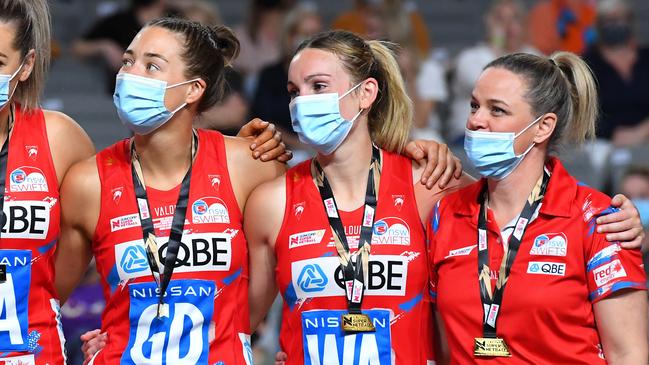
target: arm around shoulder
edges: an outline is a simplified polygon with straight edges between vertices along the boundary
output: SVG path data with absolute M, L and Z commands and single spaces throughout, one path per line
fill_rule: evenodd
M 251 318 L 251 326 L 253 330 L 261 321 L 272 304 L 278 290 L 275 279 L 275 272 L 276 260 L 274 246 L 283 221 L 286 201 L 285 184 L 285 177 L 281 176 L 271 181 L 262 184 L 255 189 L 250 196 L 246 205 L 244 215 L 244 230 L 248 242 L 249 254 L 249 298 Z
M 75 121 L 65 114 L 58 112 L 45 110 L 44 114 L 47 132 L 48 140 L 58 180 L 60 185 L 69 168 L 74 164 L 91 156 L 95 153 L 94 145 L 86 133 Z
M 92 257 L 92 250 L 91 241 L 100 212 L 101 187 L 98 173 L 94 157 L 77 163 L 71 167 L 63 182 L 61 189 L 61 233 L 56 256 L 56 286 L 60 298 L 63 303 L 82 278 Z
M 283 174 L 286 170 L 286 165 L 275 160 L 266 162 L 256 160 L 250 155 L 249 141 L 239 137 L 225 137 L 225 146 L 226 148 L 228 168 L 233 189 L 240 207 L 244 207 L 248 198 L 255 187 L 264 182 L 269 181 Z

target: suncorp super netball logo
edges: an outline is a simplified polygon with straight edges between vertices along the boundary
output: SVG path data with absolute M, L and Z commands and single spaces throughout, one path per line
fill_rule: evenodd
M 196 224 L 207 223 L 230 223 L 230 221 L 227 207 L 224 201 L 215 197 L 204 197 L 195 201 L 192 205 L 192 223 Z
M 22 166 L 12 171 L 10 175 L 10 191 L 15 192 L 30 192 L 34 191 L 47 192 L 48 188 L 47 181 L 42 171 L 38 168 L 27 166 Z
M 380 244 L 403 245 L 410 245 L 410 229 L 405 221 L 396 217 L 386 217 L 374 223 L 372 239 L 372 244 Z

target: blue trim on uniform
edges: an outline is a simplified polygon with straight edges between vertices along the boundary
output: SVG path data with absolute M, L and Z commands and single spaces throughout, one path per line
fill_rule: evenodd
M 429 290 L 429 293 L 432 299 L 436 299 L 437 297 L 437 292 L 432 290 Z
M 437 233 L 439 226 L 440 219 L 439 212 L 439 201 L 434 207 L 433 211 L 433 215 L 431 219 L 431 224 L 434 233 Z
M 619 258 L 617 254 L 612 255 L 597 258 L 594 260 L 592 259 L 588 262 L 587 267 L 587 273 L 590 272 L 596 268 L 597 268 L 606 263 L 607 263 L 611 262 L 614 258 L 617 259 Z
M 330 251 L 326 252 L 320 257 L 330 257 L 334 255 L 334 253 Z
M 225 285 L 229 285 L 235 280 L 239 277 L 242 272 L 242 268 L 239 268 L 239 269 L 229 276 L 226 277 L 222 279 L 222 281 Z
M 646 283 L 637 282 L 629 281 L 622 281 L 614 283 L 610 288 L 604 290 L 603 288 L 599 288 L 589 294 L 589 300 L 593 301 L 600 298 L 606 294 L 613 293 L 620 290 L 629 288 L 634 289 L 640 289 L 638 290 L 646 289 Z
M 407 312 L 413 309 L 423 298 L 423 294 L 421 293 L 420 293 L 412 299 L 400 304 L 399 305 L 399 309 L 403 310 L 403 311 Z
M 119 284 L 120 280 L 119 275 L 117 268 L 117 265 L 115 264 L 108 274 L 106 279 L 111 289 L 111 292 L 114 292 Z
M 577 186 L 582 187 L 590 187 L 589 185 L 581 181 L 577 181 Z
M 292 282 L 290 282 L 284 294 L 284 301 L 285 299 L 287 305 L 291 311 L 294 309 L 295 305 L 297 302 L 297 295 L 294 287 Z
M 55 238 L 51 241 L 43 246 L 39 247 L 38 249 L 39 253 L 43 254 L 44 253 L 48 251 L 53 247 L 56 245 L 58 237 L 56 238 Z

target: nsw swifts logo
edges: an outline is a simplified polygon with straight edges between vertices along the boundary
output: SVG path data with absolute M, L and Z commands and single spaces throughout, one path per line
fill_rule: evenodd
M 30 159 L 34 161 L 37 159 L 38 155 L 38 146 L 32 145 L 34 146 L 27 146 L 26 144 L 25 148 L 27 155 Z
M 196 224 L 209 223 L 230 223 L 229 215 L 227 207 L 224 201 L 219 198 L 213 197 L 204 197 L 197 200 L 192 204 L 192 223 Z
M 400 218 L 396 217 L 386 217 L 374 223 L 372 239 L 372 244 L 377 244 L 406 245 L 410 245 L 410 229 L 406 222 Z
M 37 168 L 29 166 L 21 166 L 10 173 L 10 190 L 13 192 L 31 192 L 35 191 L 46 192 L 48 191 L 48 184 L 43 172 Z

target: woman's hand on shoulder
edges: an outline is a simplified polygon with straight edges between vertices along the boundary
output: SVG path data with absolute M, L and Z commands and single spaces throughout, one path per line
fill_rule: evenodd
M 404 155 L 416 161 L 421 165 L 426 165 L 421 175 L 420 182 L 431 190 L 436 183 L 443 191 L 453 178 L 458 179 L 462 176 L 462 166 L 460 160 L 452 154 L 447 145 L 430 140 L 416 140 L 408 143 L 404 151 Z
M 292 152 L 286 149 L 286 145 L 282 140 L 282 133 L 276 128 L 274 124 L 255 118 L 243 126 L 236 137 L 242 137 L 252 141 L 249 147 L 252 152 L 252 156 L 256 159 L 258 158 L 262 161 L 276 160 L 282 162 L 286 162 L 292 158 Z
M 598 217 L 597 222 L 597 232 L 606 234 L 606 240 L 612 242 L 619 241 L 622 247 L 629 249 L 636 249 L 640 248 L 645 234 L 643 229 L 638 210 L 628 198 L 622 194 L 616 194 L 611 201 L 611 206 L 619 209 L 619 211 Z

